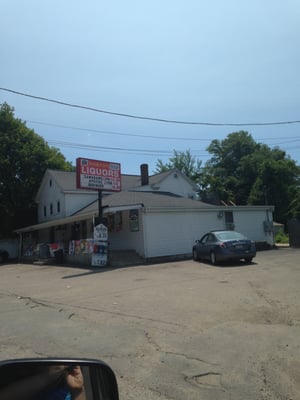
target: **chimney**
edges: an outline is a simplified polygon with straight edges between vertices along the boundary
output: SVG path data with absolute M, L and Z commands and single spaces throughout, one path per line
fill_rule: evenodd
M 149 177 L 148 168 L 148 164 L 141 164 L 140 168 L 141 174 L 141 185 L 144 186 L 149 184 Z

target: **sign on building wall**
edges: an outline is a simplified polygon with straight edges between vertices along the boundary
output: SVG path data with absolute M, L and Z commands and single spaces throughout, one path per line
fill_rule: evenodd
M 130 226 L 130 230 L 131 232 L 135 232 L 139 231 L 139 211 L 136 209 L 132 210 L 130 210 L 129 215 Z
M 89 159 L 83 158 L 76 158 L 76 176 L 77 188 L 83 189 L 100 190 L 115 192 L 121 191 L 121 167 L 119 163 L 109 162 Z

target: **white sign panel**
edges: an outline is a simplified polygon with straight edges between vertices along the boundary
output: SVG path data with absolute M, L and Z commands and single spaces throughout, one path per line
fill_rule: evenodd
M 92 258 L 92 266 L 105 266 L 107 265 L 108 251 L 108 244 L 107 242 L 95 241 L 94 244 Z
M 105 266 L 107 265 L 108 257 L 108 231 L 107 227 L 103 224 L 100 224 L 94 227 L 94 240 L 92 258 L 91 262 L 92 266 Z
M 100 224 L 94 227 L 94 240 L 103 241 L 107 241 L 108 239 L 108 230 L 106 226 L 102 224 Z

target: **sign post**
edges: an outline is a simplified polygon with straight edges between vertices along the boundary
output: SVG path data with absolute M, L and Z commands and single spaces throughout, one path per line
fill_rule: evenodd
M 121 191 L 121 169 L 119 163 L 110 162 L 81 158 L 76 158 L 76 180 L 77 188 L 81 189 L 98 190 L 98 220 L 94 227 L 94 244 L 92 258 L 92 266 L 104 266 L 107 264 L 108 248 L 108 239 L 107 228 L 103 223 L 103 216 L 102 195 L 103 191 L 110 192 L 117 192 Z
M 100 190 L 98 190 L 98 223 L 102 223 L 103 214 L 102 201 L 102 191 Z

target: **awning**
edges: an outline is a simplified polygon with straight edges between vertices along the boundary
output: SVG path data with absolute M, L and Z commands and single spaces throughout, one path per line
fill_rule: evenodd
M 97 211 L 81 212 L 71 216 L 59 219 L 57 219 L 38 224 L 33 225 L 18 229 L 15 230 L 16 233 L 22 233 L 35 231 L 49 228 L 60 225 L 64 225 L 88 219 L 91 219 L 98 216 L 98 209 Z M 139 209 L 144 206 L 141 204 L 136 204 L 132 205 L 127 205 L 111 207 L 103 207 L 103 214 L 114 213 L 122 211 L 125 211 L 133 209 Z
M 31 226 L 26 227 L 15 230 L 15 232 L 20 233 L 28 232 L 45 229 L 56 226 L 61 225 L 67 224 L 91 218 L 95 215 L 97 215 L 98 214 L 94 212 L 92 213 L 84 214 L 67 217 L 46 222 L 40 224 L 36 224 Z

